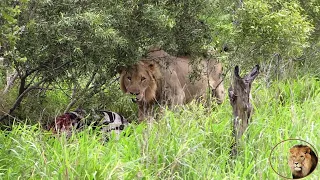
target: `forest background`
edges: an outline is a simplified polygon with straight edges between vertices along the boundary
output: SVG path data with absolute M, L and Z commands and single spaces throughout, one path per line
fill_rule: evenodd
M 106 166 L 99 165 L 100 159 L 108 159 L 108 167 L 126 177 L 203 177 L 246 177 L 261 178 L 278 177 L 270 169 L 266 170 L 268 154 L 259 155 L 252 153 L 264 146 L 270 153 L 271 148 L 265 146 L 269 143 L 275 145 L 283 139 L 296 137 L 310 141 L 319 149 L 320 141 L 315 138 L 320 135 L 319 128 L 320 60 L 320 0 L 226 0 L 146 1 L 140 0 L 124 1 L 102 0 L 1 0 L 0 6 L 0 116 L 2 129 L 8 129 L 12 131 L 1 131 L 1 140 L 6 143 L 0 147 L 0 160 L 4 165 L 0 167 L 0 177 L 46 177 L 56 173 L 61 177 L 113 177 L 113 174 L 105 170 Z M 54 150 L 39 150 L 35 147 L 47 147 L 33 138 L 45 138 L 32 136 L 36 124 L 44 124 L 63 112 L 78 108 L 111 110 L 122 114 L 133 122 L 137 120 L 137 107 L 131 102 L 131 98 L 123 94 L 119 89 L 117 68 L 135 63 L 146 53 L 147 49 L 155 45 L 160 47 L 173 55 L 214 58 L 223 63 L 224 69 L 225 89 L 229 87 L 232 70 L 238 64 L 244 72 L 249 71 L 256 64 L 261 65 L 261 72 L 252 93 L 255 110 L 253 120 L 254 129 L 248 128 L 249 138 L 241 156 L 234 161 L 230 162 L 225 148 L 231 144 L 231 109 L 227 97 L 224 104 L 205 116 L 206 110 L 200 105 L 185 106 L 182 113 L 168 111 L 161 120 L 151 129 L 146 125 L 136 125 L 137 137 L 126 141 L 128 150 L 115 143 L 110 143 L 105 147 L 94 141 L 78 144 L 82 137 L 74 142 L 64 142 L 64 146 L 55 140 L 47 141 Z M 30 147 L 29 141 L 36 151 L 29 156 L 44 160 L 41 152 L 56 154 L 61 151 L 69 153 L 58 155 L 49 169 L 40 169 L 27 156 Z M 79 148 L 87 148 L 83 155 L 94 163 L 85 171 L 78 166 L 77 155 L 70 155 L 73 145 Z M 91 143 L 101 151 L 115 147 L 122 153 L 115 155 L 125 163 L 116 164 L 117 160 L 111 153 L 102 158 L 92 157 L 89 152 L 94 154 Z M 156 152 L 152 148 L 152 137 L 161 139 L 165 145 Z M 3 158 L 10 148 L 17 153 L 13 159 Z M 130 150 L 134 149 L 138 154 L 145 148 L 144 154 L 123 157 Z M 203 162 L 199 164 L 192 155 L 198 151 Z M 275 128 L 278 132 L 274 138 L 270 138 Z M 190 117 L 199 121 L 186 123 Z M 129 165 L 136 161 L 140 162 L 130 169 Z M 27 172 L 21 173 L 25 166 L 29 167 Z M 14 149 L 20 142 L 22 149 Z M 54 173 L 54 166 L 61 168 Z M 261 127 L 267 127 L 262 135 Z M 155 160 L 160 165 L 151 165 Z M 171 137 L 167 132 L 175 131 Z M 144 147 L 147 141 L 150 147 Z M 158 127 L 162 131 L 155 131 Z M 216 160 L 209 160 L 211 156 Z M 145 139 L 146 132 L 149 138 Z

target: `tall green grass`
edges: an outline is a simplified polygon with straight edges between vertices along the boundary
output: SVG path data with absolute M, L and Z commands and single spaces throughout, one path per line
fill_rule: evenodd
M 121 137 L 119 141 L 112 139 L 106 143 L 101 142 L 101 134 L 90 129 L 75 134 L 67 140 L 64 135 L 55 136 L 35 126 L 20 124 L 14 125 L 11 131 L 0 131 L 0 179 L 7 179 L 282 179 L 271 169 L 268 158 L 272 149 L 280 141 L 290 138 L 299 138 L 307 141 L 320 151 L 320 82 L 313 78 L 306 77 L 296 80 L 291 80 L 275 83 L 268 88 L 258 81 L 254 82 L 252 92 L 254 111 L 251 122 L 242 140 L 238 156 L 234 158 L 230 157 L 230 148 L 233 142 L 232 133 L 232 110 L 227 98 L 223 104 L 210 111 L 201 105 L 191 104 L 182 107 L 174 112 L 166 110 L 158 121 L 148 124 L 132 125 L 126 130 L 132 135 Z M 282 161 L 276 161 L 277 158 L 271 158 L 274 167 L 287 167 L 287 162 L 285 156 Z M 318 167 L 307 179 L 320 179 L 320 171 Z M 289 176 L 291 172 L 285 172 Z

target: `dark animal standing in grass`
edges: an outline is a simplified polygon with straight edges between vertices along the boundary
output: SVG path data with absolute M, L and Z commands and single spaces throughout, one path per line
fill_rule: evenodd
M 125 128 L 129 124 L 127 119 L 126 119 L 121 115 L 117 113 L 110 111 L 93 111 L 87 115 L 86 111 L 78 109 L 72 112 L 68 112 L 56 117 L 54 122 L 53 122 L 47 126 L 47 129 L 52 131 L 55 134 L 62 133 L 66 133 L 69 137 L 73 131 L 82 130 L 84 127 L 91 126 L 93 127 L 93 129 L 101 128 L 102 133 L 104 133 L 104 139 L 107 140 L 110 133 L 115 132 L 117 140 L 119 138 L 120 134 Z
M 233 144 L 231 153 L 233 156 L 237 155 L 237 147 L 240 140 L 243 134 L 246 130 L 249 124 L 249 120 L 250 120 L 253 108 L 250 102 L 250 95 L 252 83 L 259 73 L 259 69 L 260 69 L 259 65 L 256 65 L 252 70 L 252 71 L 243 77 L 240 77 L 240 71 L 239 66 L 236 66 L 234 70 L 233 82 L 232 83 L 228 90 L 229 95 L 230 103 L 233 109 L 233 114 L 234 118 L 233 123 L 233 135 L 235 138 L 235 143 Z

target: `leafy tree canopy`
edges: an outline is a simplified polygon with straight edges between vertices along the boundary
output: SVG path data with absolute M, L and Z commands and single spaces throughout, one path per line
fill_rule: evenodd
M 103 0 L 1 0 L 0 5 L 0 58 L 4 57 L 8 69 L 14 70 L 17 75 L 16 88 L 16 98 L 9 111 L 9 115 L 18 108 L 27 94 L 32 94 L 32 90 L 40 90 L 44 97 L 47 89 L 65 88 L 70 102 L 67 108 L 81 105 L 93 98 L 98 94 L 104 93 L 116 74 L 116 69 L 136 62 L 146 51 L 151 46 L 159 46 L 173 54 L 197 56 L 207 54 L 208 49 L 218 58 L 223 57 L 225 65 L 257 63 L 267 63 L 279 65 L 271 61 L 276 56 L 284 63 L 308 54 L 319 58 L 319 53 L 310 53 L 317 50 L 319 35 L 319 2 L 315 0 L 279 0 L 275 1 L 249 0 L 239 1 L 223 0 L 189 0 L 185 1 L 155 0 L 150 1 L 138 0 L 125 1 Z M 227 49 L 232 49 L 227 53 L 219 53 Z
M 242 53 L 249 54 L 258 58 L 262 56 L 265 57 L 269 57 L 274 54 L 280 54 L 285 57 L 296 57 L 301 56 L 304 48 L 308 47 L 309 44 L 308 39 L 313 31 L 313 26 L 302 13 L 302 9 L 297 2 L 290 2 L 282 1 L 273 2 L 273 1 L 247 0 L 242 5 L 237 12 L 236 15 L 235 43 Z

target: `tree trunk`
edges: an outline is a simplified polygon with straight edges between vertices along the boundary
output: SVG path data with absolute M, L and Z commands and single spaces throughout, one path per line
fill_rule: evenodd
M 232 148 L 232 155 L 236 155 L 237 153 L 237 144 L 239 141 L 243 133 L 244 133 L 248 126 L 252 110 L 252 106 L 249 101 L 249 98 L 251 89 L 251 85 L 252 83 L 259 73 L 259 67 L 260 66 L 256 65 L 249 74 L 248 74 L 242 78 L 240 77 L 239 72 L 239 68 L 240 67 L 236 66 L 234 72 L 233 81 L 230 88 L 228 89 L 230 101 L 230 103 L 233 109 L 233 117 L 234 115 L 233 124 L 233 135 L 235 138 L 235 143 Z
M 10 89 L 14 84 L 15 81 L 18 77 L 18 72 L 16 71 L 10 73 L 9 69 L 8 71 L 7 69 L 6 76 L 7 76 L 6 79 L 7 82 L 5 87 L 3 91 L 3 95 L 4 94 L 8 93 Z
M 45 83 L 46 78 L 45 78 L 40 81 L 34 84 L 33 86 L 29 87 L 26 89 L 20 94 L 19 95 L 15 102 L 13 106 L 9 111 L 7 114 L 0 118 L 0 122 L 1 121 L 8 117 L 8 116 L 12 115 L 12 114 L 15 110 L 18 106 L 19 107 L 25 95 L 32 90 L 38 88 L 44 81 Z M 20 89 L 21 91 L 21 88 Z

